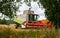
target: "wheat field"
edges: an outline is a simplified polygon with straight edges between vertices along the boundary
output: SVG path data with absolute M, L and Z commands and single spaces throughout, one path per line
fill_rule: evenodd
M 15 29 L 15 26 L 13 25 L 1 25 L 0 23 L 0 38 L 60 38 L 60 29 L 56 29 L 53 27 L 54 28 L 49 28 L 37 29 L 20 29 L 22 28 Z

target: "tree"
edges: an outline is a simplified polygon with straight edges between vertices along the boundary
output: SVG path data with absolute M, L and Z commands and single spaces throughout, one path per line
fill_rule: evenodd
M 6 0 L 2 0 L 0 3 L 0 13 L 1 13 L 10 17 L 12 17 L 12 12 L 11 7 L 11 3 L 8 3 L 13 1 L 8 0 L 10 1 Z
M 20 2 L 23 0 L 0 0 L 0 13 L 2 13 L 2 17 L 4 15 L 9 17 L 10 19 L 14 17 L 16 15 L 16 11 L 17 11 L 19 6 L 15 6 L 17 5 L 15 4 L 19 3 L 19 5 L 23 2 Z M 24 0 L 24 1 L 28 6 L 30 3 L 28 0 Z M 5 19 L 6 18 L 2 19 L 5 20 Z M 28 2 L 28 3 L 27 4 L 27 2 Z
M 23 0 L 1 0 L 0 3 L 0 13 L 1 13 L 9 17 L 10 18 L 11 18 L 16 14 L 16 10 L 17 11 L 19 6 L 16 6 L 16 2 L 17 3 L 21 4 L 22 2 L 21 1 Z M 29 6 L 30 6 L 30 2 L 28 0 L 24 0 L 25 3 Z M 15 1 L 15 2 L 14 3 L 14 1 Z
M 2 18 L 3 16 L 4 15 L 10 18 L 10 21 L 7 21 L 5 18 L 5 17 L 2 19 L 0 19 L 0 23 L 3 24 L 9 24 L 9 23 L 14 16 L 16 15 L 16 11 L 18 10 L 18 6 L 16 6 L 17 1 L 13 0 L 1 0 L 0 3 L 0 13 L 2 13 L 2 17 L 1 15 Z
M 41 1 L 41 3 L 45 9 L 45 14 L 48 20 L 49 19 L 56 27 L 59 26 L 60 28 L 60 0 L 39 0 L 40 3 Z

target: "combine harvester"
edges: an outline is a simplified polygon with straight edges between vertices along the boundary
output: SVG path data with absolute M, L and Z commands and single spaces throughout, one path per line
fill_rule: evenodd
M 29 12 L 30 11 L 29 9 L 27 16 L 26 15 L 27 20 L 23 22 L 22 20 L 18 20 L 17 18 L 14 18 L 14 21 L 21 25 L 21 28 L 45 28 L 43 27 L 51 28 L 52 26 L 51 22 L 48 20 L 37 20 L 39 16 L 39 15 Z M 22 17 L 22 19 L 23 19 L 23 18 Z
M 45 28 L 43 27 L 51 28 L 52 27 L 51 22 L 50 22 L 47 20 L 37 20 L 38 15 L 36 14 L 28 14 L 28 21 L 24 22 L 24 24 L 26 28 Z

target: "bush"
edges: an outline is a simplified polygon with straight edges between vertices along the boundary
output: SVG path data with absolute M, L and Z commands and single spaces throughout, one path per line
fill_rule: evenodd
M 8 25 L 14 23 L 14 21 L 10 20 L 0 19 L 0 24 L 7 24 Z

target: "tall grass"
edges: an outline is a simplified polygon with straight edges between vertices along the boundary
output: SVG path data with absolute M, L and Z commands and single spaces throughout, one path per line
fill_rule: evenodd
M 9 27 L 8 29 L 2 30 L 0 30 L 0 38 L 60 38 L 60 29 L 54 29 L 56 28 L 47 29 L 49 28 L 45 29 L 29 29 L 29 30 L 28 32 L 26 28 L 26 30 L 21 29 L 24 31 L 19 30 L 21 31 L 11 30 Z

